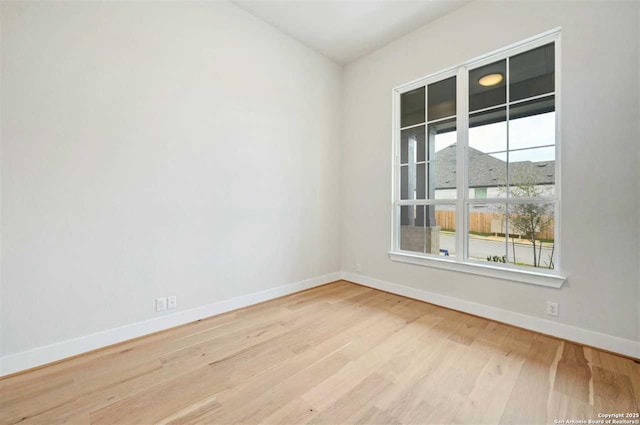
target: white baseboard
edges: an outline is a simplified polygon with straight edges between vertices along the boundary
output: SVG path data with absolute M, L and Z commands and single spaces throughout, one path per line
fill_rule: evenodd
M 337 272 L 313 278 L 222 301 L 160 317 L 79 337 L 26 351 L 8 355 L 0 358 L 0 376 L 10 374 L 56 361 L 121 342 L 209 317 L 318 286 L 341 279 L 341 273 Z
M 534 331 L 613 352 L 640 359 L 640 342 L 613 336 L 523 314 L 456 298 L 381 280 L 349 272 L 342 272 L 342 278 L 346 280 L 366 286 L 460 311 Z

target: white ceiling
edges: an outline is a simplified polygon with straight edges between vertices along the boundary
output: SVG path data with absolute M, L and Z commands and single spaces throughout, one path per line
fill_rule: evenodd
M 466 4 L 470 0 L 344 0 L 340 1 L 322 0 L 231 0 L 239 7 L 278 28 L 313 49 L 341 64 L 348 63 L 379 48 L 399 37 Z

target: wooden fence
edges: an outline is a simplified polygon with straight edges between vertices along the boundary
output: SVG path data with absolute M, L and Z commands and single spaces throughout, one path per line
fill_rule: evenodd
M 502 214 L 492 213 L 469 213 L 469 230 L 473 232 L 492 234 L 492 220 L 501 220 L 505 218 Z M 455 211 L 445 211 L 436 211 L 436 221 L 442 229 L 456 229 Z M 554 224 L 552 220 L 548 227 L 541 232 L 536 238 L 539 239 L 554 240 Z

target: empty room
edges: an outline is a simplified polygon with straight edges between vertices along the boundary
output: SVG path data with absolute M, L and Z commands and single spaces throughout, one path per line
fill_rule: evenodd
M 284 424 L 288 425 L 567 424 L 640 424 L 640 1 L 505 0 L 350 0 L 110 1 L 0 0 L 0 425 Z

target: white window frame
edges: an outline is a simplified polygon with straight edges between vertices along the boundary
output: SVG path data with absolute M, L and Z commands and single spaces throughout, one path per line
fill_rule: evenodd
M 391 249 L 389 253 L 390 259 L 399 262 L 451 270 L 502 279 L 557 288 L 561 287 L 566 279 L 561 273 L 560 226 L 561 210 L 561 133 L 560 129 L 561 111 L 561 77 L 560 56 L 561 28 L 555 29 L 447 69 L 396 87 L 392 91 L 392 148 Z M 553 270 L 526 268 L 505 264 L 499 266 L 476 260 L 468 259 L 468 218 L 467 209 L 477 203 L 505 203 L 505 200 L 475 199 L 469 197 L 467 173 L 468 125 L 468 75 L 470 70 L 531 50 L 550 43 L 554 43 L 555 67 L 555 79 L 554 92 L 543 95 L 555 95 L 555 195 L 549 198 L 549 203 L 554 204 L 554 229 L 556 249 L 556 258 Z M 456 127 L 457 135 L 456 154 L 457 198 L 449 200 L 430 199 L 409 201 L 400 199 L 400 143 L 401 137 L 400 114 L 400 98 L 401 94 L 425 86 L 425 115 L 427 110 L 428 100 L 427 85 L 456 76 Z M 401 205 L 452 205 L 456 205 L 456 257 L 446 257 L 400 250 L 399 211 Z M 507 95 L 505 104 L 492 107 L 508 106 L 521 101 L 510 102 L 507 83 Z M 508 77 L 509 67 L 507 62 L 506 72 Z M 427 127 L 428 122 L 418 124 Z M 512 199 L 508 203 L 520 202 Z M 535 198 L 538 203 L 543 198 Z M 524 198 L 521 202 L 528 202 Z

